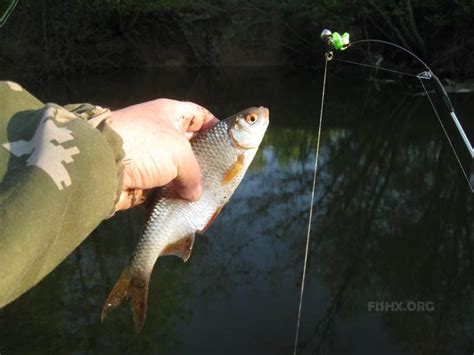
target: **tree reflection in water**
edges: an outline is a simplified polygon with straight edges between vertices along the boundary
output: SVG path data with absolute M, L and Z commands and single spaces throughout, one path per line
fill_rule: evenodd
M 48 85 L 40 97 L 49 101 L 68 102 L 93 101 L 116 107 L 159 96 L 193 100 L 222 115 L 231 114 L 245 107 L 262 104 L 271 108 L 271 124 L 263 145 L 241 187 L 208 233 L 198 238 L 190 261 L 186 264 L 173 257 L 160 259 L 152 276 L 147 320 L 143 333 L 136 337 L 133 332 L 130 309 L 124 305 L 100 325 L 99 314 L 102 302 L 134 247 L 145 216 L 139 209 L 120 214 L 103 224 L 62 265 L 31 291 L 0 312 L 0 352 L 60 352 L 193 353 L 289 353 L 292 348 L 305 240 L 319 101 L 320 77 L 270 70 L 244 71 L 131 73 L 125 77 L 74 79 L 64 91 L 59 83 Z M 473 198 L 427 102 L 406 92 L 408 86 L 383 86 L 380 92 L 371 83 L 339 81 L 330 73 L 323 129 L 307 287 L 304 301 L 300 353 L 414 353 L 419 354 L 472 352 L 474 315 L 472 293 L 474 278 L 473 239 Z M 434 312 L 369 312 L 368 303 L 372 301 L 433 301 Z

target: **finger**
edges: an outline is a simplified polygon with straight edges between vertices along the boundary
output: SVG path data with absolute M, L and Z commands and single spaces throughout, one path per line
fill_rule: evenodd
M 205 131 L 209 129 L 219 122 L 219 118 L 218 120 L 213 114 L 209 112 L 212 116 L 213 117 L 209 116 L 204 120 L 202 125 L 199 131 Z
M 183 134 L 185 135 L 185 137 L 189 140 L 190 140 L 198 133 L 194 132 L 187 132 Z
M 115 211 L 118 211 L 127 209 L 143 203 L 148 195 L 148 190 L 136 189 L 132 189 L 124 188 L 121 192 L 119 199 L 116 204 Z
M 177 156 L 175 157 L 177 165 L 177 176 L 174 182 L 177 194 L 183 198 L 192 201 L 198 200 L 201 194 L 200 175 L 200 170 L 199 165 L 192 151 L 190 143 L 183 138 L 183 142 L 181 152 L 177 151 Z
M 184 114 L 183 114 L 186 119 L 187 124 L 188 125 L 184 127 L 187 132 L 195 132 L 208 129 L 214 125 L 219 121 L 212 113 L 203 107 L 191 102 L 182 102 L 183 106 Z

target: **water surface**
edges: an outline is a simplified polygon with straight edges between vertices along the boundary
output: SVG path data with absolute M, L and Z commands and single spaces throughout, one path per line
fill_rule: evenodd
M 123 305 L 100 324 L 100 311 L 103 301 L 128 260 L 144 221 L 144 212 L 139 208 L 124 212 L 101 224 L 76 251 L 40 284 L 0 312 L 0 354 L 30 353 L 237 354 L 288 354 L 292 352 L 302 270 L 321 91 L 321 73 L 284 71 L 271 69 L 127 72 L 106 75 L 86 75 L 29 87 L 41 100 L 60 103 L 90 102 L 114 108 L 162 97 L 196 101 L 223 118 L 248 106 L 263 105 L 270 108 L 271 124 L 261 149 L 239 190 L 208 232 L 197 238 L 191 259 L 185 264 L 175 257 L 160 258 L 152 275 L 147 322 L 141 335 L 135 336 L 129 305 Z M 426 98 L 418 95 L 421 89 L 412 81 L 369 82 L 364 75 L 351 79 L 331 71 L 328 79 L 315 207 L 299 349 L 300 354 L 471 354 L 474 350 L 474 246 L 473 197 Z M 451 95 L 463 124 L 474 142 L 473 94 Z M 431 310 L 375 310 L 372 302 L 404 302 L 404 307 L 420 302 Z M 472 168 L 471 161 L 443 110 L 439 108 L 465 168 Z

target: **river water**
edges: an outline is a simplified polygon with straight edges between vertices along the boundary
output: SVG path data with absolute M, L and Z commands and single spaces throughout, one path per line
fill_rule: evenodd
M 103 301 L 119 275 L 135 245 L 145 216 L 141 208 L 120 213 L 101 224 L 88 239 L 40 284 L 0 312 L 0 354 L 22 353 L 173 354 L 292 354 L 301 281 L 322 80 L 322 73 L 265 69 L 232 69 L 220 70 L 176 70 L 87 75 L 26 86 L 42 100 L 59 103 L 88 102 L 116 108 L 160 97 L 194 101 L 210 109 L 217 116 L 223 118 L 249 106 L 263 105 L 270 109 L 270 126 L 259 153 L 238 190 L 207 234 L 198 237 L 190 260 L 185 264 L 176 257 L 160 257 L 151 279 L 147 321 L 141 334 L 135 335 L 129 306 L 125 303 L 100 324 L 100 312 Z M 300 336 L 299 354 L 471 354 L 474 350 L 474 243 L 473 196 L 429 103 L 416 82 L 387 76 L 376 81 L 367 80 L 370 72 L 360 72 L 358 78 L 348 78 L 349 72 L 329 70 L 316 195 Z M 470 138 L 474 142 L 474 94 L 452 94 L 453 102 Z M 466 170 L 472 169 L 472 162 L 442 107 L 438 107 Z

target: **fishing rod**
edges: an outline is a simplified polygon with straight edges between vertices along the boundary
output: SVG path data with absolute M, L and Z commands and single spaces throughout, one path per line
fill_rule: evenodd
M 394 47 L 410 55 L 423 65 L 427 70 L 415 75 L 410 76 L 416 76 L 420 81 L 425 80 L 433 80 L 435 90 L 447 109 L 463 141 L 472 159 L 474 159 L 474 149 L 461 124 L 456 114 L 454 107 L 451 102 L 447 93 L 439 79 L 425 62 L 415 54 L 407 49 L 397 44 L 383 40 L 369 39 L 355 41 L 351 43 L 347 32 L 341 35 L 336 32 L 332 33 L 329 29 L 324 29 L 321 34 L 321 39 L 325 45 L 326 49 L 326 56 L 329 56 L 328 60 L 332 60 L 334 57 L 334 51 L 342 51 L 356 44 L 367 43 L 378 43 Z M 358 64 L 360 63 L 352 62 L 352 64 Z
M 328 62 L 334 59 L 343 62 L 376 69 L 412 77 L 417 78 L 420 82 L 434 111 L 464 175 L 473 193 L 474 189 L 450 138 L 425 86 L 423 81 L 431 80 L 434 84 L 434 88 L 450 115 L 470 155 L 472 160 L 474 160 L 474 149 L 463 128 L 457 117 L 454 107 L 451 102 L 447 93 L 439 79 L 425 62 L 415 54 L 400 45 L 388 41 L 373 39 L 367 39 L 350 42 L 350 35 L 347 33 L 340 34 L 337 32 L 332 33 L 329 29 L 324 29 L 321 33 L 321 39 L 325 46 L 325 60 L 319 122 L 316 145 L 316 151 L 314 164 L 310 206 L 307 230 L 300 294 L 293 354 L 296 355 L 298 343 L 304 291 L 310 240 L 313 209 L 318 163 L 321 131 L 324 103 Z M 352 46 L 360 43 L 378 43 L 394 47 L 410 55 L 423 65 L 426 70 L 417 74 L 413 74 L 356 62 L 342 59 L 335 59 L 334 55 L 334 51 L 343 51 Z
M 474 161 L 474 149 L 472 144 L 466 134 L 458 118 L 453 105 L 446 91 L 441 82 L 431 69 L 422 59 L 412 52 L 405 48 L 397 44 L 383 40 L 373 39 L 367 39 L 350 42 L 350 37 L 348 33 L 340 34 L 336 32 L 332 33 L 329 29 L 324 29 L 321 33 L 321 39 L 325 47 L 325 54 L 326 62 L 334 60 L 390 72 L 412 77 L 418 79 L 428 99 L 450 145 L 462 172 L 470 188 L 472 193 L 474 193 L 474 187 L 462 163 L 451 139 L 426 87 L 424 82 L 431 81 L 435 91 L 443 103 L 449 113 L 451 118 L 467 149 L 472 161 Z M 413 74 L 385 68 L 347 60 L 335 58 L 334 51 L 343 51 L 350 47 L 362 43 L 377 43 L 393 47 L 408 54 L 419 62 L 426 70 L 417 74 Z
M 18 0 L 11 0 L 9 4 L 3 13 L 0 17 L 0 28 L 4 26 L 10 16 L 17 5 L 18 4 Z

